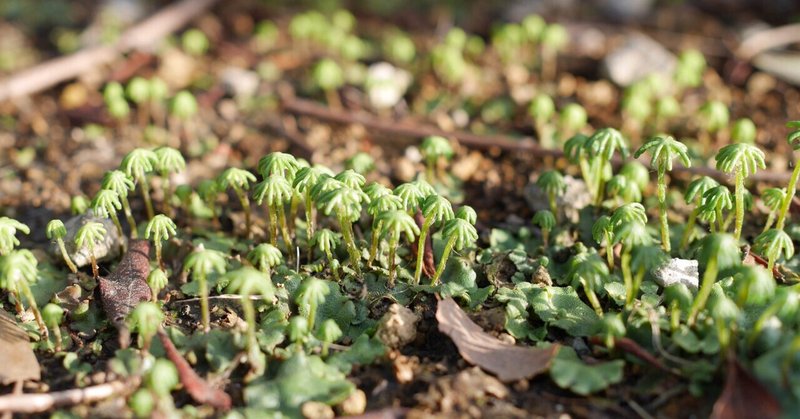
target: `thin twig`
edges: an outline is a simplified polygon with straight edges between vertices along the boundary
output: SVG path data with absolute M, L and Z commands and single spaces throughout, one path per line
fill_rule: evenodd
M 99 401 L 114 396 L 126 394 L 137 388 L 140 380 L 137 376 L 126 380 L 121 380 L 93 386 L 56 392 L 40 394 L 16 394 L 0 396 L 0 412 L 28 413 L 27 414 L 44 412 L 55 408 Z
M 796 23 L 759 31 L 748 37 L 741 43 L 735 52 L 738 58 L 748 61 L 761 52 L 774 48 L 794 43 L 800 41 L 800 23 Z
M 537 157 L 563 157 L 563 151 L 556 149 L 548 149 L 541 147 L 533 137 L 514 137 L 502 135 L 480 135 L 463 131 L 446 131 L 429 125 L 424 122 L 411 120 L 397 121 L 383 119 L 364 112 L 342 111 L 332 109 L 312 101 L 287 95 L 282 98 L 282 107 L 284 111 L 297 115 L 302 115 L 334 123 L 349 124 L 360 124 L 370 131 L 377 131 L 390 134 L 418 138 L 437 135 L 456 139 L 462 145 L 478 149 L 498 148 L 505 151 L 529 153 Z M 721 182 L 731 183 L 730 175 L 708 167 L 684 167 L 676 163 L 671 173 L 676 174 L 709 176 Z M 750 176 L 749 181 L 779 184 L 788 182 L 790 173 L 762 171 Z M 611 162 L 617 165 L 622 164 L 624 160 L 616 158 Z M 641 160 L 645 164 L 649 163 L 645 160 Z
M 65 81 L 72 79 L 98 67 L 110 63 L 121 54 L 134 49 L 151 48 L 160 39 L 180 28 L 214 4 L 218 0 L 184 0 L 167 7 L 126 31 L 115 44 L 111 45 L 85 48 L 73 54 L 53 59 L 24 70 L 0 81 L 0 101 L 12 99 L 33 94 Z

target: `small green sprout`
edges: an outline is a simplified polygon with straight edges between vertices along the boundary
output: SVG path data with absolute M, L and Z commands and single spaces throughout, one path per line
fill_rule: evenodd
M 292 186 L 296 192 L 302 195 L 305 209 L 306 225 L 306 237 L 310 254 L 311 250 L 311 240 L 314 236 L 316 220 L 314 208 L 315 207 L 312 196 L 312 190 L 314 186 L 318 184 L 324 175 L 326 175 L 326 171 L 322 166 L 301 167 L 295 174 Z
M 359 173 L 351 169 L 347 169 L 335 175 L 333 179 L 340 181 L 346 186 L 354 190 L 359 191 L 361 190 L 366 181 L 365 177 Z
M 132 310 L 128 317 L 128 326 L 130 330 L 138 332 L 142 341 L 141 348 L 145 352 L 149 350 L 152 341 L 161 325 L 164 320 L 165 316 L 161 308 L 155 302 L 141 302 Z
M 657 131 L 663 131 L 667 129 L 668 122 L 679 114 L 681 110 L 681 106 L 677 99 L 673 96 L 666 96 L 658 98 L 656 101 L 654 111 L 655 117 L 655 126 Z
M 170 187 L 170 173 L 178 173 L 184 170 L 186 166 L 185 160 L 180 152 L 176 149 L 164 146 L 155 149 L 154 152 L 156 156 L 155 170 L 159 173 L 162 182 L 163 198 L 163 212 L 171 217 L 172 212 L 172 208 L 170 204 L 172 200 L 173 193 Z
M 77 274 L 77 268 L 71 259 L 65 245 L 64 238 L 67 234 L 67 231 L 62 221 L 57 219 L 54 219 L 49 222 L 46 228 L 46 235 L 49 240 L 55 240 L 65 263 L 73 274 Z
M 338 263 L 333 254 L 340 241 L 338 234 L 329 229 L 321 229 L 315 233 L 314 242 L 322 253 L 324 254 L 328 261 L 329 266 L 337 283 L 340 279 L 339 272 L 337 264 Z
M 149 190 L 149 184 L 147 178 L 147 173 L 152 172 L 158 163 L 158 157 L 154 151 L 141 148 L 136 148 L 125 156 L 121 163 L 120 169 L 135 180 L 139 185 L 142 196 L 147 212 L 148 220 L 153 218 L 154 212 Z M 130 228 L 136 229 L 135 225 Z
M 383 230 L 383 224 L 378 215 L 384 212 L 403 209 L 403 205 L 401 199 L 397 196 L 392 194 L 388 189 L 384 187 L 386 194 L 372 198 L 367 208 L 367 213 L 373 217 L 370 249 L 367 266 L 371 267 L 373 262 L 377 256 L 378 247 L 381 240 L 381 234 Z M 367 191 L 368 196 L 371 195 Z
M 148 81 L 142 77 L 136 76 L 129 81 L 126 87 L 126 94 L 128 98 L 137 105 L 138 124 L 142 127 L 147 126 L 150 118 L 150 111 L 149 107 L 150 99 L 150 85 Z
M 429 136 L 424 139 L 421 145 L 420 150 L 426 164 L 426 180 L 433 182 L 437 180 L 441 182 L 445 181 L 445 175 L 443 171 L 443 162 L 449 161 L 454 156 L 454 151 L 450 143 L 446 138 L 439 136 Z
M 693 236 L 696 219 L 701 209 L 704 200 L 704 196 L 707 191 L 720 185 L 717 181 L 707 176 L 702 176 L 690 182 L 684 196 L 685 201 L 687 205 L 695 205 L 691 212 L 682 236 L 681 241 L 680 248 L 685 250 Z
M 622 244 L 622 250 L 620 258 L 620 264 L 623 276 L 623 280 L 626 291 L 626 308 L 631 308 L 638 290 L 635 283 L 632 272 L 632 257 L 634 249 L 641 247 L 650 245 L 652 241 L 644 223 L 637 221 L 629 221 L 615 226 L 614 233 L 614 242 Z
M 701 85 L 702 81 L 702 77 L 706 67 L 706 59 L 700 51 L 694 49 L 690 49 L 682 52 L 679 56 L 674 75 L 674 79 L 679 87 L 697 87 Z
M 103 96 L 104 102 L 108 103 L 108 102 L 119 99 L 124 99 L 125 93 L 123 86 L 119 82 L 113 81 L 106 84 L 103 91 Z
M 276 247 L 279 228 L 282 233 L 286 248 L 291 249 L 292 243 L 290 239 L 286 222 L 285 205 L 291 201 L 293 195 L 293 191 L 290 183 L 281 175 L 272 175 L 256 185 L 254 190 L 253 197 L 260 206 L 265 200 L 269 208 L 270 230 L 270 243 Z
M 73 215 L 77 215 L 84 214 L 88 210 L 90 202 L 89 199 L 82 195 L 71 196 L 70 205 L 70 210 Z
M 611 214 L 611 224 L 615 231 L 622 225 L 633 222 L 637 222 L 643 225 L 647 223 L 647 216 L 643 205 L 639 203 L 629 203 L 620 206 Z
M 329 106 L 336 109 L 341 109 L 342 105 L 337 90 L 345 84 L 345 77 L 344 72 L 337 62 L 329 58 L 324 58 L 315 65 L 312 72 L 312 77 L 315 83 L 325 94 Z
M 544 32 L 547 26 L 546 22 L 539 14 L 530 14 L 523 18 L 520 24 L 520 26 L 524 32 L 528 40 L 533 43 L 538 43 L 541 39 Z
M 371 155 L 367 153 L 363 152 L 358 152 L 347 160 L 345 163 L 347 169 L 353 170 L 358 173 L 362 175 L 366 175 L 370 173 L 375 170 L 375 162 Z
M 751 119 L 747 118 L 740 118 L 734 122 L 731 132 L 731 139 L 735 142 L 739 142 L 753 144 L 755 141 L 757 134 L 757 128 Z
M 145 388 L 140 388 L 131 395 L 128 401 L 128 405 L 136 418 L 147 418 L 151 417 L 156 406 L 156 401 L 152 392 Z
M 711 233 L 703 239 L 702 245 L 698 258 L 701 264 L 705 266 L 705 270 L 703 274 L 699 290 L 690 309 L 687 319 L 687 325 L 693 326 L 700 311 L 704 309 L 720 271 L 740 265 L 741 261 L 738 242 L 734 237 L 728 234 L 715 233 Z
M 130 204 L 127 198 L 129 192 L 134 190 L 135 186 L 132 177 L 120 170 L 113 170 L 105 173 L 101 185 L 102 189 L 107 189 L 115 192 L 119 197 L 125 215 L 131 230 L 131 238 L 135 239 L 138 238 L 137 226 L 132 214 Z
M 782 252 L 787 261 L 794 255 L 794 247 L 792 239 L 784 230 L 770 229 L 763 232 L 755 238 L 754 245 L 755 250 L 768 258 L 768 269 L 771 273 L 774 265 L 780 257 Z
M 734 235 L 735 240 L 740 240 L 744 218 L 745 206 L 744 198 L 745 188 L 744 183 L 746 178 L 755 173 L 759 168 L 765 169 L 765 157 L 763 152 L 753 145 L 744 143 L 736 143 L 724 147 L 716 154 L 716 168 L 721 171 L 735 175 L 735 189 L 734 193 L 735 197 L 736 217 Z
M 145 378 L 145 382 L 148 388 L 152 390 L 158 397 L 166 397 L 176 388 L 180 381 L 177 369 L 173 363 L 168 359 L 156 359 Z
M 146 281 L 148 285 L 151 290 L 152 296 L 152 301 L 157 302 L 158 300 L 158 295 L 168 284 L 169 279 L 166 272 L 160 268 L 155 268 L 157 269 L 152 270 L 148 276 Z
M 407 212 L 400 210 L 391 210 L 380 213 L 377 217 L 383 228 L 384 235 L 388 235 L 389 245 L 389 270 L 388 285 L 390 289 L 394 286 L 395 274 L 395 260 L 396 250 L 402 235 L 405 234 L 407 241 L 411 243 L 420 232 L 419 228 L 414 220 Z
M 561 110 L 558 123 L 560 132 L 559 135 L 560 138 L 570 138 L 581 131 L 588 124 L 588 117 L 587 112 L 584 107 L 577 103 L 569 103 Z
M 217 207 L 217 199 L 220 192 L 219 189 L 219 185 L 216 181 L 209 179 L 204 179 L 198 184 L 197 189 L 198 195 L 211 211 L 214 225 L 219 225 L 219 215 Z
M 322 356 L 327 356 L 329 351 L 329 346 L 343 336 L 343 332 L 334 319 L 327 319 L 320 325 L 318 333 L 318 338 L 322 343 Z
M 618 174 L 611 177 L 606 184 L 606 192 L 609 197 L 623 203 L 640 202 L 642 198 L 642 193 L 637 184 L 624 175 Z
M 325 215 L 334 215 L 339 224 L 342 235 L 350 257 L 350 262 L 355 271 L 357 276 L 361 277 L 361 253 L 356 244 L 352 225 L 360 218 L 362 207 L 362 202 L 366 196 L 359 190 L 348 187 L 341 182 L 341 187 L 326 192 L 320 196 L 319 201 L 317 205 Z
M 263 243 L 254 247 L 247 255 L 247 260 L 256 268 L 265 274 L 268 280 L 271 281 L 271 269 L 281 263 L 283 259 L 283 255 L 277 247 L 267 243 Z
M 422 204 L 421 209 L 424 220 L 423 224 L 420 230 L 417 246 L 417 258 L 413 284 L 418 284 L 420 280 L 422 271 L 425 248 L 425 242 L 428 233 L 431 227 L 436 224 L 442 224 L 453 218 L 454 214 L 451 203 L 445 198 L 438 194 L 434 194 L 426 197 Z
M 91 206 L 94 214 L 102 218 L 111 218 L 120 237 L 124 237 L 124 233 L 117 214 L 117 211 L 122 209 L 122 206 L 120 198 L 118 194 L 112 190 L 108 189 L 101 189 L 92 201 Z
M 795 163 L 787 188 L 787 194 L 783 202 L 778 218 L 776 226 L 777 229 L 782 230 L 792 201 L 795 195 L 798 181 L 800 177 L 800 164 Z M 800 121 L 791 121 L 787 123 L 787 126 L 793 130 L 787 135 L 787 141 L 794 151 L 800 150 Z
M 553 129 L 551 121 L 556 111 L 553 99 L 545 93 L 538 93 L 531 101 L 528 107 L 528 113 L 534 122 L 534 127 L 541 143 L 548 148 L 552 148 L 555 146 L 553 136 Z
M 81 226 L 76 233 L 74 240 L 75 245 L 79 248 L 88 248 L 92 267 L 92 272 L 95 279 L 99 278 L 99 271 L 95 254 L 95 248 L 96 244 L 104 240 L 107 232 L 103 224 L 98 222 L 92 222 L 90 221 Z
M 724 291 L 719 287 L 714 287 L 712 295 L 708 302 L 709 313 L 716 327 L 718 340 L 720 345 L 720 354 L 727 354 L 730 346 L 730 339 L 732 334 L 738 326 L 737 319 L 741 315 L 741 311 L 734 301 L 726 295 Z
M 564 154 L 570 163 L 579 165 L 582 177 L 589 190 L 595 192 L 597 187 L 596 182 L 597 179 L 592 176 L 594 176 L 589 157 L 591 153 L 587 152 L 586 144 L 590 138 L 585 135 L 578 133 L 571 137 L 564 143 L 563 148 Z
M 259 159 L 257 166 L 257 171 L 265 178 L 276 175 L 284 178 L 290 181 L 294 180 L 297 172 L 301 169 L 298 160 L 293 156 L 291 154 L 279 152 L 273 152 Z
M 473 224 L 466 220 L 461 218 L 454 218 L 446 221 L 442 231 L 442 235 L 446 242 L 445 246 L 442 253 L 440 261 L 434 276 L 431 281 L 431 285 L 436 285 L 445 269 L 449 256 L 452 250 L 459 251 L 472 245 L 477 241 L 478 237 L 477 232 Z
M 609 269 L 600 257 L 595 253 L 584 252 L 572 256 L 568 263 L 569 268 L 566 277 L 575 289 L 582 288 L 590 304 L 598 316 L 604 316 L 603 311 L 595 290 L 602 288 L 603 280 L 609 276 Z
M 632 304 L 637 295 L 646 274 L 660 267 L 669 261 L 668 255 L 660 247 L 651 245 L 637 246 L 632 252 L 631 265 L 631 269 L 633 273 L 632 290 L 632 298 L 628 305 Z
M 597 185 L 595 193 L 595 205 L 599 207 L 602 203 L 605 187 L 605 178 L 604 173 L 606 165 L 609 165 L 615 151 L 618 151 L 623 157 L 627 157 L 628 153 L 628 149 L 626 141 L 620 132 L 613 128 L 602 128 L 594 133 L 586 142 L 584 146 L 589 154 L 593 156 L 594 166 L 593 170 Z
M 407 182 L 409 183 L 404 183 L 396 187 L 393 192 L 397 196 L 401 199 L 404 208 L 409 215 L 413 216 L 418 210 L 422 201 L 427 196 L 424 191 L 421 190 L 419 184 L 414 182 Z
M 47 337 L 48 331 L 31 290 L 30 285 L 36 282 L 38 278 L 38 262 L 32 252 L 26 249 L 21 249 L 8 252 L 0 257 L 0 288 L 5 289 L 14 297 L 16 304 L 15 306 L 17 313 L 21 315 L 24 311 L 22 304 L 22 295 L 26 298 L 35 318 L 42 336 Z
M 55 342 L 55 352 L 61 352 L 62 348 L 62 337 L 60 327 L 63 317 L 64 312 L 63 308 L 56 304 L 52 303 L 49 303 L 42 308 L 42 318 L 45 323 L 52 331 Z
M 772 187 L 774 188 L 767 188 L 762 192 L 761 197 L 762 201 L 769 210 L 768 217 L 764 227 L 763 231 L 767 231 L 772 225 L 775 220 L 775 218 L 779 213 L 787 194 L 785 189 Z
M 28 226 L 14 219 L 5 216 L 0 218 L 0 257 L 9 253 L 20 243 L 16 236 L 17 230 L 25 234 L 30 234 L 30 230 Z
M 169 94 L 169 88 L 166 82 L 162 79 L 158 77 L 152 77 L 149 81 L 149 104 L 154 122 L 160 126 L 166 125 L 166 115 L 164 109 L 164 104 L 166 99 Z
M 177 233 L 177 228 L 173 220 L 163 214 L 158 214 L 149 221 L 144 231 L 145 239 L 152 239 L 154 245 L 157 264 L 160 268 L 164 266 L 162 256 L 162 241 L 169 240 L 170 237 L 174 237 Z
M 557 53 L 565 48 L 569 42 L 569 35 L 565 27 L 559 24 L 554 23 L 546 26 L 541 35 L 542 63 L 542 79 L 550 81 L 555 80 L 557 68 Z
M 698 115 L 701 124 L 704 130 L 701 133 L 701 139 L 705 145 L 710 145 L 709 134 L 717 134 L 723 130 L 728 126 L 730 117 L 728 107 L 723 103 L 719 101 L 709 101 L 700 108 Z
M 130 107 L 127 101 L 122 97 L 110 99 L 106 104 L 109 115 L 116 120 L 120 122 L 125 121 L 130 114 Z
M 252 44 L 255 51 L 262 54 L 267 52 L 275 46 L 280 36 L 280 31 L 276 24 L 268 20 L 262 20 L 255 27 L 252 39 Z
M 256 319 L 256 311 L 250 296 L 259 296 L 269 301 L 275 299 L 275 289 L 267 274 L 262 271 L 249 267 L 243 267 L 225 274 L 229 280 L 228 291 L 239 295 L 245 321 L 247 325 L 247 356 L 252 368 L 251 372 L 255 377 L 263 374 L 265 367 L 265 358 L 259 346 L 256 335 L 257 326 Z
M 438 44 L 432 49 L 430 55 L 434 71 L 437 77 L 445 84 L 451 86 L 457 86 L 463 81 L 468 69 L 468 64 L 461 49 L 451 45 L 445 44 Z
M 727 232 L 727 225 L 725 222 L 724 211 L 729 210 L 733 208 L 733 198 L 728 188 L 723 185 L 719 185 L 710 189 L 703 194 L 702 204 L 699 208 L 698 218 L 708 222 L 712 232 Z M 713 221 L 717 222 L 716 229 Z
M 475 225 L 477 221 L 477 214 L 475 210 L 470 206 L 466 205 L 462 205 L 455 213 L 455 217 L 465 220 L 471 224 Z
M 300 346 L 306 339 L 309 333 L 309 326 L 307 318 L 303 316 L 292 316 L 289 320 L 289 324 L 287 328 L 287 333 L 291 341 L 296 345 Z
M 170 104 L 170 114 L 179 120 L 186 121 L 194 117 L 198 112 L 199 107 L 195 96 L 190 92 L 186 90 L 182 90 L 175 94 Z
M 621 313 L 605 313 L 601 320 L 601 333 L 604 338 L 604 341 L 607 348 L 612 349 L 615 347 L 616 338 L 624 337 L 626 333 L 626 327 L 621 317 Z
M 252 230 L 251 211 L 249 198 L 247 192 L 250 188 L 250 184 L 256 182 L 256 177 L 249 171 L 237 168 L 228 168 L 216 179 L 220 187 L 224 190 L 230 187 L 234 191 L 245 213 L 245 221 L 246 235 L 250 237 Z
M 669 228 L 667 214 L 667 204 L 666 200 L 667 190 L 666 172 L 672 170 L 673 159 L 679 158 L 685 167 L 691 167 L 691 161 L 688 155 L 688 148 L 682 143 L 676 140 L 671 136 L 656 136 L 651 138 L 643 145 L 638 149 L 634 155 L 637 158 L 647 151 L 651 156 L 651 167 L 657 170 L 657 196 L 659 203 L 659 216 L 661 231 L 662 248 L 669 253 L 671 248 L 669 236 Z
M 547 248 L 549 245 L 549 241 L 550 233 L 556 224 L 556 219 L 552 212 L 547 210 L 541 210 L 537 211 L 532 220 L 532 223 L 536 225 L 541 229 L 544 247 Z
M 688 313 L 692 304 L 694 297 L 688 287 L 682 283 L 678 282 L 670 285 L 664 289 L 663 298 L 670 316 L 670 328 L 674 333 L 679 327 L 682 313 Z
M 536 184 L 541 190 L 547 194 L 550 211 L 555 215 L 559 214 L 557 206 L 557 198 L 566 192 L 567 186 L 563 176 L 558 170 L 549 170 L 542 173 L 537 180 Z
M 318 306 L 324 303 L 327 296 L 330 292 L 330 288 L 325 281 L 312 277 L 307 277 L 301 284 L 295 301 L 301 309 L 301 312 L 305 311 L 308 324 L 308 330 L 313 332 L 315 323 Z
M 393 30 L 383 42 L 382 45 L 382 49 L 384 54 L 388 60 L 396 64 L 407 65 L 412 63 L 416 55 L 416 47 L 413 40 L 406 34 L 399 30 Z
M 613 235 L 614 228 L 610 217 L 606 215 L 599 216 L 592 227 L 592 238 L 600 245 L 605 244 L 607 262 L 609 270 L 614 268 L 614 253 L 612 247 L 614 242 Z
M 198 56 L 204 56 L 208 50 L 210 44 L 208 39 L 204 33 L 201 30 L 192 28 L 184 32 L 181 38 L 181 44 L 184 51 L 191 55 Z
M 738 306 L 742 308 L 749 306 L 762 306 L 772 301 L 775 295 L 776 287 L 776 283 L 769 268 L 757 265 L 752 266 L 745 265 L 738 267 L 733 279 L 737 289 L 736 301 Z
M 210 329 L 208 299 L 208 290 L 207 279 L 209 274 L 216 272 L 221 274 L 226 272 L 226 264 L 225 255 L 221 252 L 205 248 L 201 243 L 192 253 L 187 256 L 184 262 L 183 271 L 192 273 L 192 279 L 198 282 L 200 295 L 202 323 L 203 331 L 207 333 Z

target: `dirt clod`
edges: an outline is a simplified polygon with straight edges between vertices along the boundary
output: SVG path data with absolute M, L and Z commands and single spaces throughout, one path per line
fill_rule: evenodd
M 388 311 L 381 319 L 376 336 L 387 346 L 394 349 L 399 349 L 416 339 L 416 324 L 420 318 L 411 310 L 398 304 L 393 304 Z

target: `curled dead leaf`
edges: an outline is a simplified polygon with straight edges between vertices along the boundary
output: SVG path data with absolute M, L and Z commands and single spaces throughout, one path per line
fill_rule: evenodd
M 533 377 L 548 370 L 551 361 L 558 351 L 560 345 L 553 345 L 547 348 L 535 348 L 518 346 L 503 342 L 483 331 L 478 325 L 474 323 L 452 298 L 448 298 L 439 302 L 436 315 L 439 330 L 453 340 L 464 359 L 496 375 L 501 381 L 510 382 Z
M 127 252 L 122 258 L 115 271 L 106 278 L 99 277 L 99 285 L 103 306 L 107 316 L 111 322 L 119 327 L 133 308 L 141 302 L 150 300 L 151 292 L 146 280 L 150 270 L 149 257 L 149 242 L 144 240 L 131 240 Z
M 711 419 L 769 419 L 781 416 L 781 408 L 777 399 L 753 376 L 734 358 L 731 358 L 728 363 L 725 386 L 722 393 L 714 404 Z
M 41 375 L 40 366 L 32 349 L 28 335 L 18 326 L 12 316 L 4 310 L 0 309 L 0 360 L 3 360 L 5 365 L 0 371 L 0 382 L 5 384 L 28 380 L 39 380 Z

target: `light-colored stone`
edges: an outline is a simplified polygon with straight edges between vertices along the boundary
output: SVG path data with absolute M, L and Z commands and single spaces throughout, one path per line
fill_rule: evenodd
M 353 416 L 362 414 L 366 411 L 367 401 L 366 394 L 360 389 L 357 389 L 341 403 L 339 407 L 340 413 L 344 416 Z
M 365 87 L 370 104 L 377 109 L 389 109 L 393 107 L 402 99 L 406 92 L 412 81 L 412 77 L 409 72 L 395 67 L 389 63 L 385 62 L 379 62 L 370 66 L 367 71 Z
M 570 176 L 564 176 L 564 180 L 567 186 L 565 193 L 558 197 L 556 200 L 560 218 L 566 219 L 576 224 L 579 220 L 579 213 L 581 209 L 591 204 L 592 198 L 586 185 L 583 181 Z M 535 212 L 541 210 L 550 210 L 547 194 L 540 189 L 533 181 L 523 189 L 524 197 L 530 208 Z
M 391 348 L 397 349 L 401 348 L 411 342 L 416 338 L 416 324 L 420 319 L 414 312 L 407 308 L 395 303 L 391 306 L 386 314 L 381 318 L 376 335 L 382 343 Z
M 329 406 L 323 403 L 315 401 L 309 401 L 304 403 L 301 407 L 301 412 L 303 416 L 308 419 L 333 419 L 335 416 L 333 409 Z
M 609 53 L 602 61 L 602 69 L 613 82 L 621 86 L 627 86 L 653 73 L 659 73 L 669 76 L 675 68 L 676 62 L 676 57 L 655 40 L 641 33 L 633 33 L 626 38 L 621 45 Z
M 697 260 L 692 260 L 673 258 L 666 264 L 661 267 L 654 270 L 653 275 L 655 282 L 664 287 L 677 283 L 682 283 L 691 289 L 697 289 L 699 281 L 699 264 Z
M 255 95 L 259 85 L 259 76 L 255 72 L 236 67 L 228 67 L 223 70 L 221 74 L 221 81 L 225 90 L 239 100 L 249 98 Z
M 70 257 L 77 267 L 82 267 L 90 264 L 90 251 L 87 247 L 77 249 L 74 243 L 74 239 L 77 232 L 80 227 L 89 222 L 98 222 L 102 223 L 107 233 L 104 237 L 104 240 L 95 244 L 94 254 L 97 261 L 113 260 L 120 256 L 121 247 L 125 242 L 126 238 L 119 235 L 117 230 L 113 223 L 109 218 L 95 217 L 90 209 L 86 214 L 75 216 L 64 223 L 68 234 L 64 238 L 65 245 Z M 57 260 L 62 260 L 58 246 L 54 243 L 49 249 L 52 256 Z

